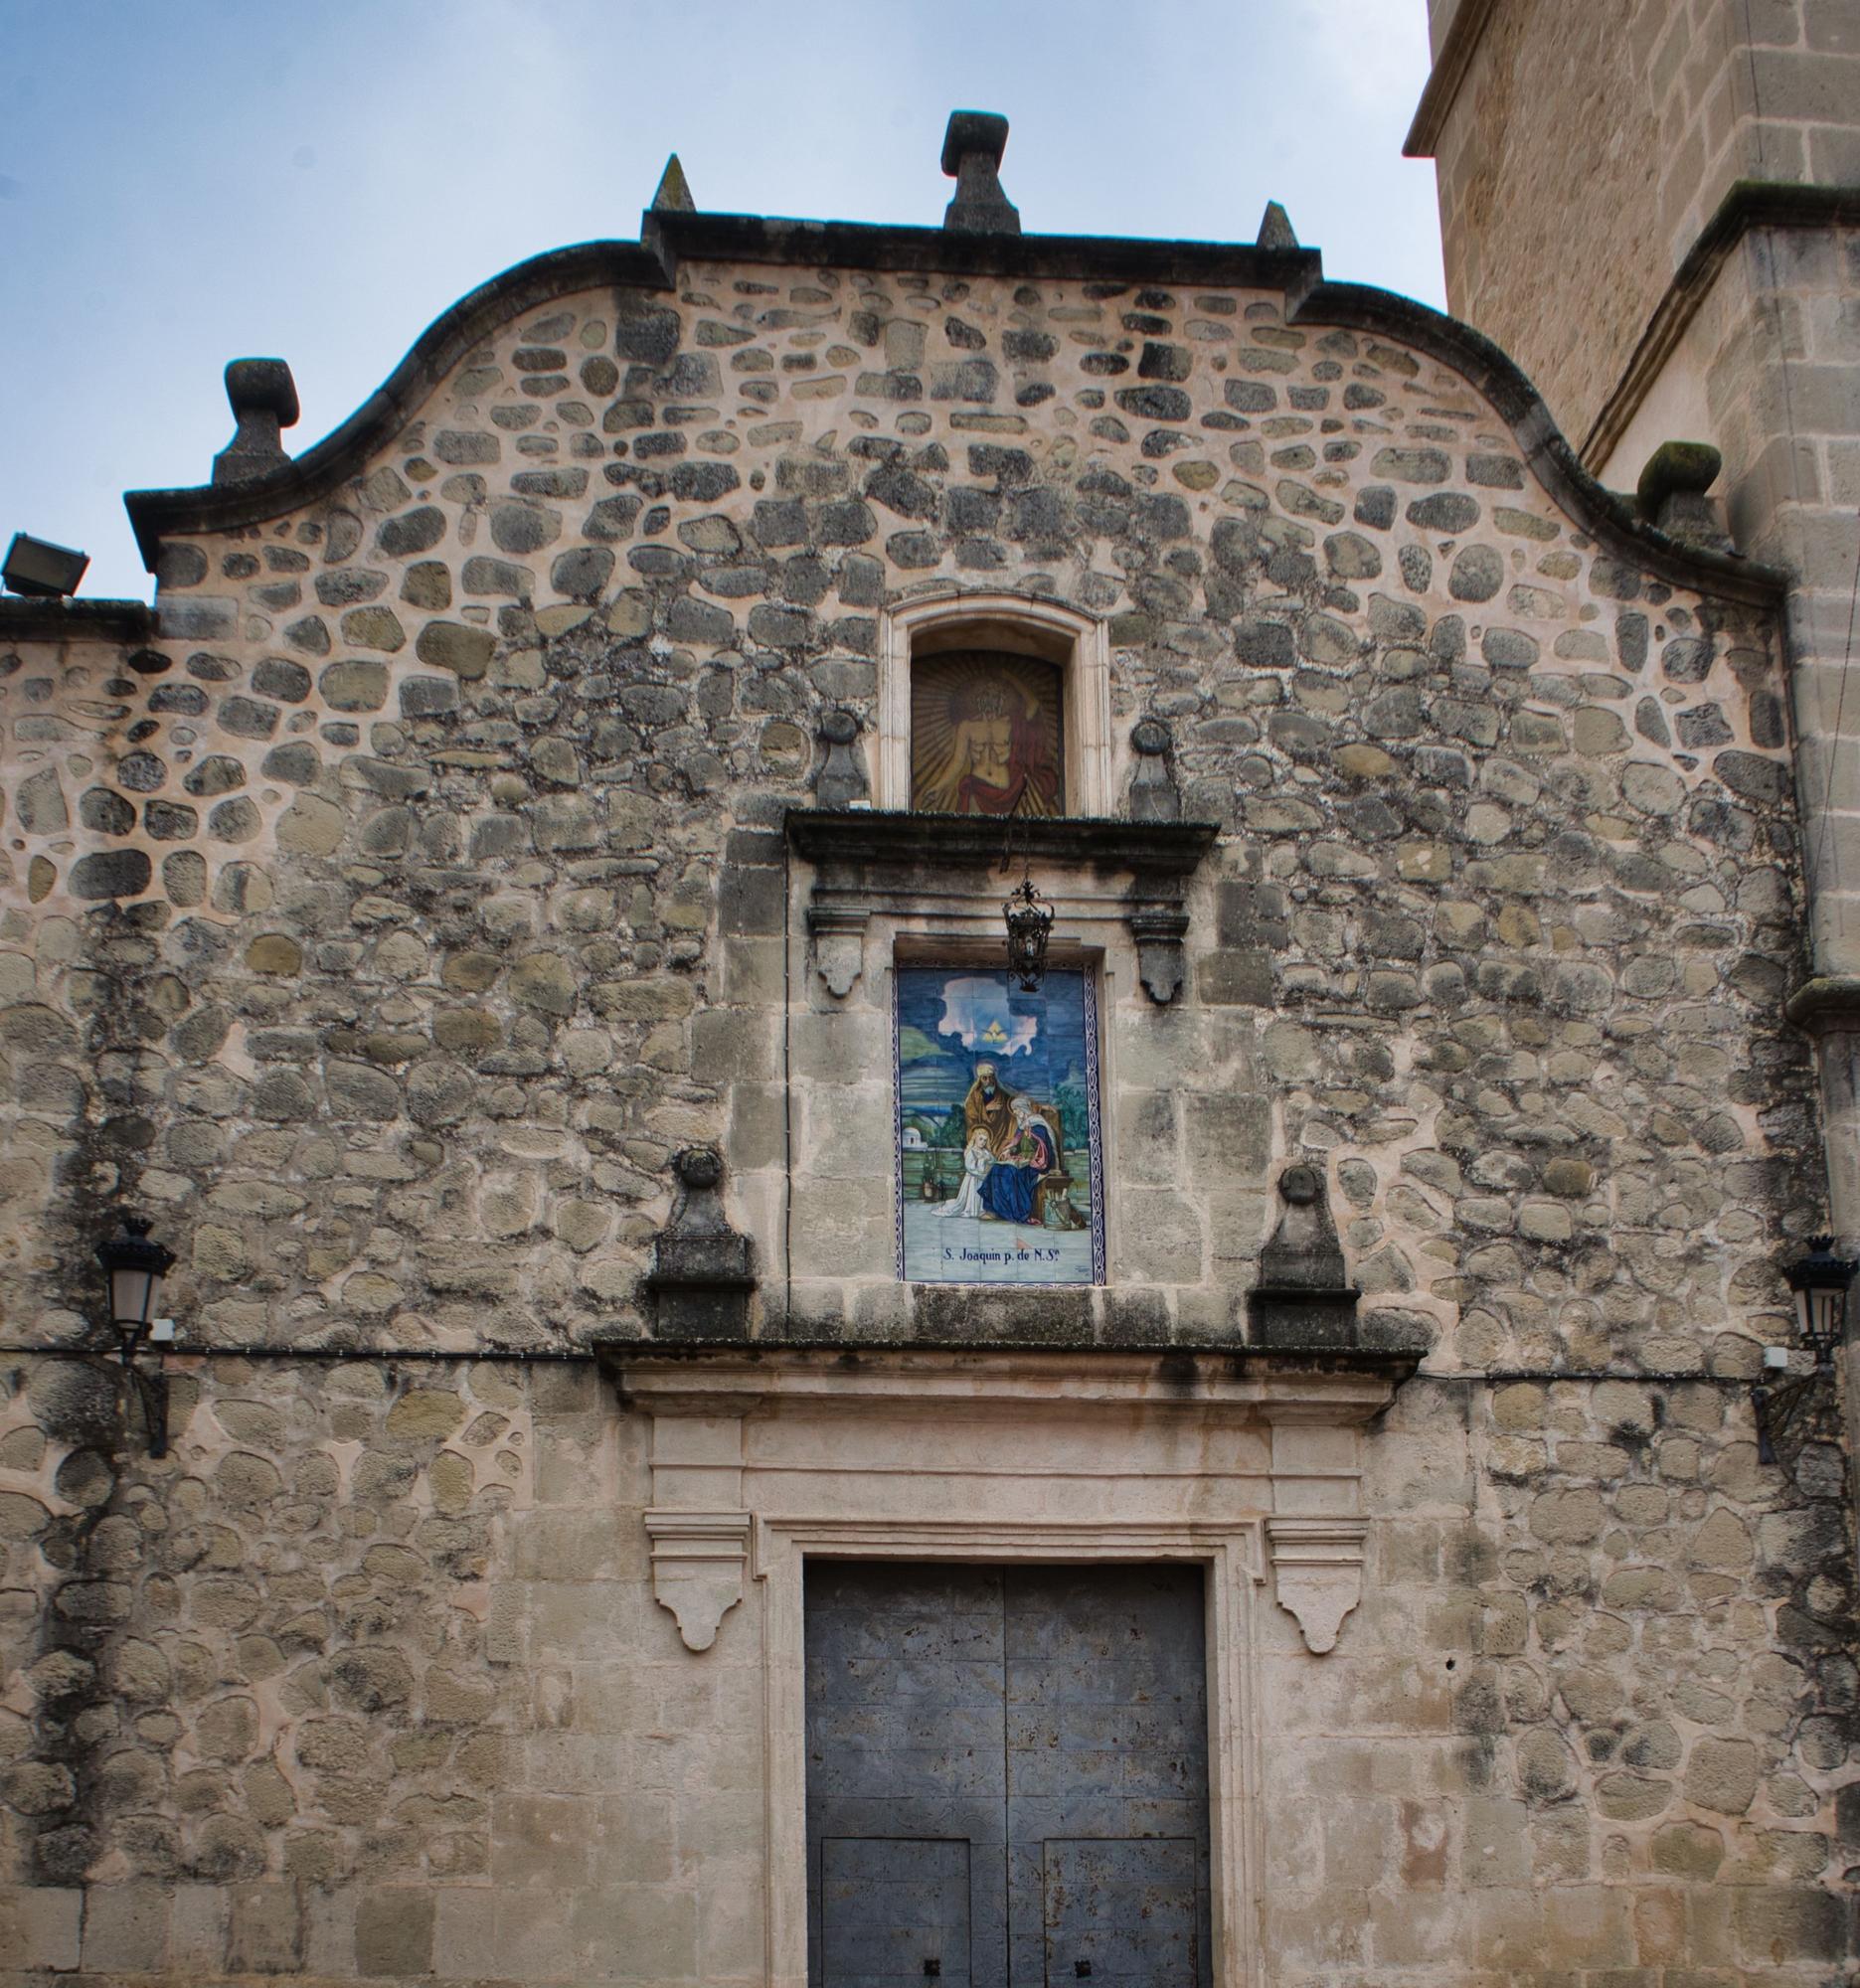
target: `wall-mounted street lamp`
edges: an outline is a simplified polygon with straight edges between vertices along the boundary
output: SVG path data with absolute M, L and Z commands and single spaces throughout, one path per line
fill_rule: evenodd
M 1812 1367 L 1807 1373 L 1788 1374 L 1789 1350 L 1781 1347 L 1766 1347 L 1763 1372 L 1752 1388 L 1761 1463 L 1775 1463 L 1777 1445 L 1785 1438 L 1817 1388 L 1833 1386 L 1835 1352 L 1842 1340 L 1848 1293 L 1860 1263 L 1835 1255 L 1831 1237 L 1811 1238 L 1808 1253 L 1785 1269 L 1785 1277 L 1796 1297 L 1799 1343 L 1811 1355 Z
M 158 1317 L 162 1281 L 176 1260 L 172 1250 L 149 1239 L 150 1222 L 143 1217 L 124 1216 L 120 1233 L 98 1245 L 97 1256 L 107 1276 L 111 1326 L 117 1337 L 126 1383 L 141 1399 L 152 1458 L 167 1454 L 167 1378 L 160 1370 L 160 1326 L 167 1324 Z M 156 1372 L 147 1374 L 136 1363 L 137 1352 L 149 1342 L 157 1345 Z

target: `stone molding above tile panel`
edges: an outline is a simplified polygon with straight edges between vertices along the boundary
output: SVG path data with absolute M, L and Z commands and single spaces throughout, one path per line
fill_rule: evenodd
M 874 913 L 903 914 L 960 905 L 965 914 L 984 907 L 983 923 L 999 937 L 999 902 L 1007 889 L 997 876 L 1009 829 L 994 818 L 866 810 L 789 810 L 784 818 L 790 846 L 815 869 L 806 915 L 817 971 L 835 998 L 844 998 L 863 970 L 864 932 Z M 1135 946 L 1140 977 L 1152 1000 L 1167 1005 L 1181 990 L 1189 918 L 1185 899 L 1190 882 L 1219 835 L 1214 824 L 1058 817 L 1014 820 L 1014 852 L 1039 865 L 1043 882 L 1065 876 L 1060 910 L 1093 918 L 1121 917 Z

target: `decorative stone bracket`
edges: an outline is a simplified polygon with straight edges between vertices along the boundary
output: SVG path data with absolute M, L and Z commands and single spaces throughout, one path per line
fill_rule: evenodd
M 1367 1521 L 1337 1517 L 1272 1517 L 1265 1522 L 1276 1600 L 1296 1619 L 1308 1650 L 1321 1655 L 1334 1648 L 1343 1619 L 1361 1600 Z
M 995 873 L 1003 854 L 1005 825 L 990 818 L 849 809 L 789 810 L 784 820 L 790 845 L 816 871 L 806 914 L 816 970 L 834 998 L 844 999 L 864 970 L 864 935 L 874 913 L 908 913 L 962 902 L 994 909 L 1003 892 Z M 1190 922 L 1185 901 L 1188 882 L 1215 843 L 1214 824 L 1090 818 L 1016 818 L 1013 827 L 1015 853 L 1052 870 L 1071 873 L 1076 891 L 1120 909 L 1136 946 L 1139 974 L 1151 998 L 1166 1005 L 1180 992 L 1184 977 L 1184 943 Z
M 714 1642 L 724 1615 L 744 1597 L 752 1522 L 748 1512 L 692 1512 L 651 1509 L 645 1513 L 655 1599 L 674 1615 L 683 1644 L 694 1653 L 708 1650 Z

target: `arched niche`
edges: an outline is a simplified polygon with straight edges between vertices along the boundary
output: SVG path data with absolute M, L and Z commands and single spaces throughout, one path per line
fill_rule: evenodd
M 1102 817 L 1111 813 L 1113 790 L 1110 743 L 1108 641 L 1102 620 L 1053 600 L 1004 592 L 952 591 L 915 598 L 884 614 L 881 625 L 879 731 L 873 775 L 873 804 L 880 809 L 906 811 L 912 808 L 912 673 L 916 661 L 959 650 L 993 650 L 1043 659 L 1058 671 L 1061 699 L 1065 813 L 1070 816 Z

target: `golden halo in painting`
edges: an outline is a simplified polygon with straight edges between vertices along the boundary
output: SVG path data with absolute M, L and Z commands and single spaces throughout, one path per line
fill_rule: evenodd
M 990 650 L 956 650 L 914 659 L 912 670 L 912 806 L 918 811 L 1002 816 L 1054 816 L 1064 812 L 1060 671 L 1040 659 Z

